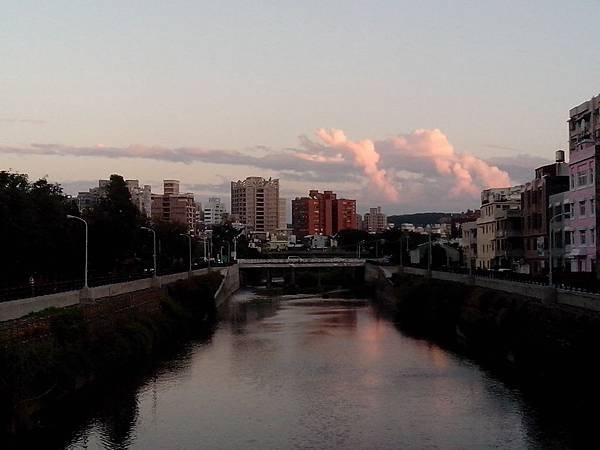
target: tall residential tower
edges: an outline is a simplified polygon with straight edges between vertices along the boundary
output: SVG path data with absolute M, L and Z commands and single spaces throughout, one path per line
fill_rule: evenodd
M 277 230 L 279 222 L 279 180 L 270 178 L 267 180 L 261 177 L 248 177 L 243 181 L 231 182 L 231 213 L 233 217 L 247 226 L 250 231 L 263 232 L 273 232 Z

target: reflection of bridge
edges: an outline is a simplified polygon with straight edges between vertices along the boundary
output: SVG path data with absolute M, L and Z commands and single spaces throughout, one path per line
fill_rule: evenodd
M 240 269 L 255 268 L 284 268 L 288 267 L 305 268 L 311 268 L 348 267 L 363 267 L 365 264 L 365 259 L 351 258 L 299 258 L 281 259 L 241 259 L 237 260 Z
M 262 273 L 268 287 L 271 286 L 273 275 L 287 273 L 289 277 L 287 281 L 292 286 L 296 285 L 296 271 L 305 272 L 307 270 L 315 273 L 317 277 L 317 285 L 321 286 L 321 269 L 330 269 L 334 268 L 340 270 L 353 270 L 356 277 L 356 271 L 365 267 L 366 259 L 350 258 L 309 258 L 293 257 L 286 259 L 238 259 L 237 262 L 244 281 L 244 285 L 248 274 L 252 272 L 256 273 L 258 272 Z

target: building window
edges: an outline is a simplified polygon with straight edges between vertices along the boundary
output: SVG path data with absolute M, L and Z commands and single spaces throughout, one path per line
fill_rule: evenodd
M 585 216 L 586 212 L 585 203 L 587 202 L 583 201 L 580 201 L 579 204 L 579 212 L 580 216 Z
M 587 181 L 587 171 L 584 169 L 582 169 L 578 171 L 578 186 L 582 186 L 586 185 Z
M 593 166 L 590 165 L 590 173 L 589 180 L 590 184 L 593 184 L 594 182 L 594 170 Z
M 595 228 L 591 228 L 590 231 L 590 243 L 593 244 L 595 243 Z
M 575 179 L 574 174 L 571 174 L 570 181 L 571 189 L 574 189 L 575 185 Z
M 559 231 L 554 233 L 554 247 L 557 248 L 561 248 L 563 247 L 562 238 L 562 233 Z
M 570 231 L 566 231 L 564 237 L 565 245 L 571 245 L 572 241 L 572 232 Z
M 556 216 L 556 221 L 560 221 L 561 220 L 561 216 L 560 215 L 562 212 L 562 205 L 559 205 L 554 207 L 554 211 L 553 215 Z
M 590 199 L 590 214 L 595 214 L 595 201 L 594 199 Z
M 582 245 L 586 244 L 586 230 L 581 230 L 579 231 L 580 239 L 580 244 Z

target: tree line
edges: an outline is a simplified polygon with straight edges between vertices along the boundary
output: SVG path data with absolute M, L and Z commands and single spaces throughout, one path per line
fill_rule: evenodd
M 67 215 L 79 216 L 88 222 L 89 230 L 89 280 L 102 277 L 135 276 L 146 273 L 153 268 L 153 235 L 141 227 L 150 227 L 157 232 L 157 259 L 158 273 L 184 271 L 189 267 L 188 240 L 181 235 L 189 232 L 184 224 L 148 220 L 133 203 L 125 180 L 119 175 L 111 175 L 109 183 L 95 205 L 80 212 L 76 200 L 65 194 L 61 186 L 43 179 L 32 182 L 27 175 L 0 170 L 0 287 L 19 286 L 27 284 L 32 276 L 37 284 L 82 279 L 85 254 L 85 225 L 77 220 L 68 220 Z M 213 230 L 213 247 L 217 253 L 223 246 L 228 251 L 236 231 L 229 226 L 221 226 Z M 203 241 L 192 240 L 192 260 L 197 267 L 204 258 Z M 245 239 L 241 236 L 238 240 L 238 253 L 248 251 Z

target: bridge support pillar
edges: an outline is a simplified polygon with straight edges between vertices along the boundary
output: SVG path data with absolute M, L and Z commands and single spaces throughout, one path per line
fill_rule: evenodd
M 295 269 L 293 266 L 291 269 L 291 283 L 292 287 L 295 287 L 296 285 L 296 274 Z
M 322 288 L 321 275 L 321 269 L 319 268 L 317 268 L 317 282 L 319 290 L 323 289 Z
M 267 288 L 271 288 L 272 284 L 272 276 L 271 269 L 269 268 L 267 268 Z

